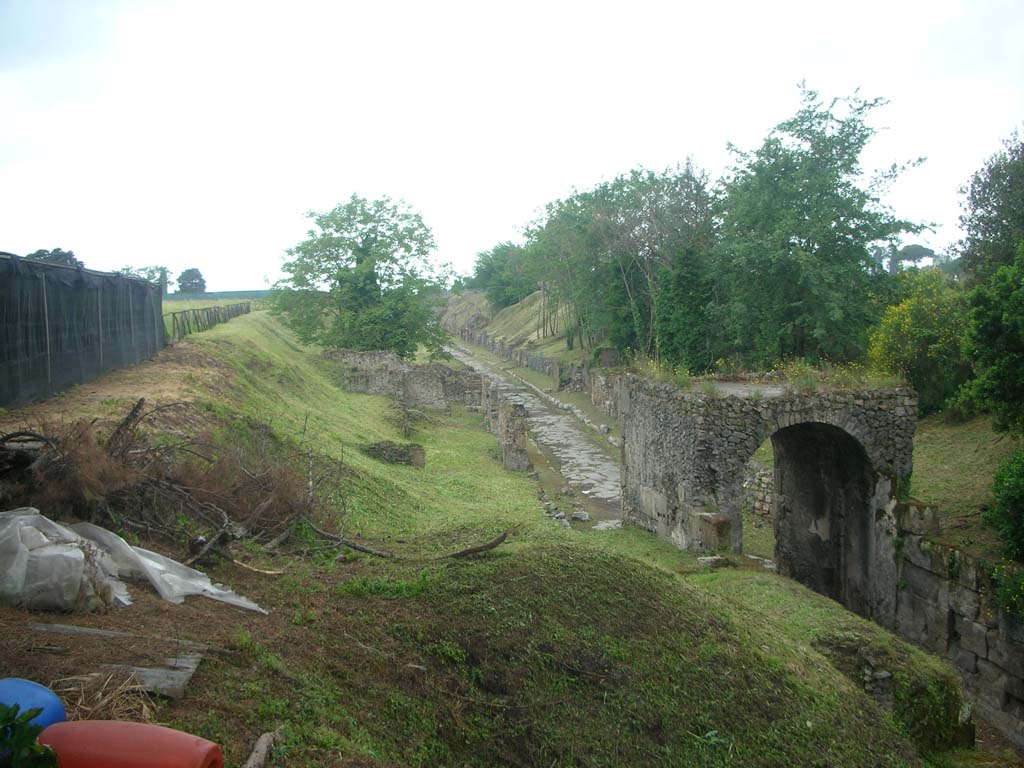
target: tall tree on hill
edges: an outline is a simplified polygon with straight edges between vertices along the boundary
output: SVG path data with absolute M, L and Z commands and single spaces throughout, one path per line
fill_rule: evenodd
M 1016 133 L 1005 142 L 1003 151 L 995 154 L 972 177 L 962 191 L 966 196 L 960 221 L 966 235 L 959 245 L 962 262 L 961 267 L 971 285 L 984 284 L 1000 267 L 1012 265 L 1015 261 L 1018 245 L 1024 238 L 1024 140 Z
M 24 258 L 48 263 L 80 268 L 85 266 L 83 262 L 75 257 L 73 251 L 65 251 L 60 248 L 55 248 L 51 250 L 38 250 L 25 256 Z
M 194 293 L 199 294 L 206 292 L 206 283 L 199 269 L 195 268 L 189 268 L 182 272 L 177 279 L 178 285 L 178 292 L 183 293 L 190 294 Z
M 656 355 L 660 336 L 669 341 L 671 326 L 657 321 L 661 285 L 675 265 L 678 255 L 684 252 L 707 259 L 714 236 L 711 201 L 706 175 L 688 162 L 682 167 L 659 172 L 638 169 L 547 206 L 543 217 L 528 230 L 527 256 L 544 288 L 570 316 L 564 319 L 568 342 L 578 337 L 584 346 L 605 342 L 617 347 Z
M 477 254 L 473 278 L 468 282 L 467 287 L 484 290 L 490 302 L 498 307 L 506 307 L 521 300 L 535 291 L 538 283 L 534 278 L 523 247 L 509 242 L 503 242 L 486 251 Z
M 271 295 L 274 309 L 305 343 L 362 350 L 388 349 L 405 358 L 414 356 L 420 343 L 439 355 L 446 337 L 433 306 L 442 281 L 429 260 L 435 245 L 432 233 L 419 215 L 403 202 L 396 203 L 387 197 L 372 201 L 355 195 L 326 213 L 307 213 L 315 224 L 304 241 L 287 251 L 288 258 L 282 267 L 287 276 L 275 285 Z
M 871 253 L 872 244 L 893 243 L 901 233 L 920 231 L 920 227 L 898 219 L 879 202 L 879 192 L 903 170 L 895 165 L 866 186 L 861 181 L 860 155 L 876 131 L 866 124 L 870 113 L 885 102 L 852 97 L 824 105 L 815 91 L 804 88 L 801 108 L 795 116 L 779 124 L 754 153 L 732 149 L 738 161 L 726 183 L 720 208 L 721 236 L 716 251 L 716 276 L 726 301 L 720 309 L 722 323 L 730 335 L 730 345 L 748 364 L 767 365 L 791 356 L 842 361 L 860 356 L 866 344 L 866 329 L 877 321 L 883 308 L 879 296 L 885 279 Z

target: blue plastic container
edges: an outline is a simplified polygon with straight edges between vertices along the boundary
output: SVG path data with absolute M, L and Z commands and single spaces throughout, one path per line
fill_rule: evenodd
M 0 703 L 9 706 L 18 705 L 20 713 L 39 707 L 42 711 L 32 720 L 33 724 L 44 728 L 52 724 L 66 721 L 66 711 L 64 705 L 58 696 L 46 687 L 32 681 L 16 678 L 0 679 Z

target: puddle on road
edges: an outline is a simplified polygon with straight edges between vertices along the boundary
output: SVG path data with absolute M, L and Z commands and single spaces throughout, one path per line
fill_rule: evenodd
M 491 366 L 476 359 L 466 349 L 454 348 L 450 352 L 460 361 L 498 384 L 504 396 L 523 403 L 527 410 L 527 421 L 531 439 L 554 470 L 560 474 L 563 482 L 572 488 L 595 523 L 593 530 L 606 530 L 614 526 L 608 525 L 621 518 L 620 467 L 608 451 L 594 442 L 600 438 L 579 422 L 571 412 L 560 409 L 543 400 L 527 386 Z

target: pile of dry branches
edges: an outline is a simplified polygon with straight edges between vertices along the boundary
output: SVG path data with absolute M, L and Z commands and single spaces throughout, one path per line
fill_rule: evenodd
M 321 484 L 344 474 L 344 467 L 306 447 L 288 449 L 267 427 L 252 430 L 257 438 L 221 449 L 199 439 L 168 440 L 155 438 L 146 426 L 158 415 L 173 409 L 191 409 L 188 403 L 176 403 L 145 410 L 145 400 L 140 398 L 104 440 L 96 433 L 95 422 L 83 421 L 35 432 L 23 431 L 0 436 L 0 509 L 31 505 L 53 519 L 80 519 L 189 549 L 186 563 L 193 563 L 214 552 L 233 560 L 228 544 L 243 538 L 254 539 L 273 551 L 287 541 L 296 521 L 305 521 L 318 534 L 339 546 L 348 546 L 381 555 L 387 555 L 316 527 L 311 518 Z

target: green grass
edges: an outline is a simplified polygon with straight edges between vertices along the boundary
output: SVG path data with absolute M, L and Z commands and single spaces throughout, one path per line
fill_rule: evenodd
M 743 622 L 745 630 L 761 634 L 761 629 L 771 627 L 765 636 L 769 645 L 781 639 L 799 654 L 820 653 L 852 679 L 859 679 L 863 670 L 863 657 L 871 658 L 875 666 L 893 675 L 896 717 L 918 744 L 927 749 L 951 740 L 954 735 L 949 726 L 961 704 L 958 694 L 959 678 L 942 660 L 898 639 L 887 631 L 848 612 L 836 613 L 834 602 L 826 597 L 809 591 L 797 583 L 762 572 L 733 569 L 722 569 L 690 577 L 716 596 L 727 609 Z
M 221 565 L 211 572 L 271 610 L 268 617 L 239 616 L 233 654 L 208 656 L 194 679 L 188 700 L 167 712 L 172 724 L 224 744 L 231 762 L 239 763 L 258 733 L 285 723 L 285 739 L 276 757 L 284 765 L 324 765 L 349 757 L 362 765 L 727 766 L 825 765 L 921 765 L 904 724 L 926 722 L 931 709 L 896 719 L 867 696 L 830 648 L 814 642 L 840 627 L 895 651 L 919 677 L 944 692 L 949 669 L 791 581 L 741 570 L 691 577 L 696 558 L 635 527 L 595 534 L 564 529 L 542 516 L 534 484 L 523 474 L 508 473 L 493 456 L 494 438 L 480 429 L 480 417 L 457 408 L 449 415 L 437 414 L 411 438 L 426 446 L 425 469 L 381 464 L 354 447 L 383 439 L 401 440 L 391 406 L 384 398 L 342 392 L 336 365 L 300 345 L 267 313 L 255 312 L 195 337 L 194 342 L 223 362 L 227 376 L 204 406 L 222 427 L 214 440 L 234 446 L 269 428 L 277 441 L 308 445 L 346 465 L 317 502 L 319 523 L 397 555 L 389 561 L 355 554 L 296 557 L 285 562 L 286 575 L 272 578 Z M 485 555 L 459 560 L 439 559 L 440 555 L 485 541 L 516 525 L 509 542 Z
M 914 468 L 911 485 L 911 495 L 919 501 L 936 506 L 940 519 L 942 540 L 973 553 L 997 558 L 1000 548 L 995 532 L 982 526 L 981 511 L 992 503 L 992 478 L 999 464 L 1022 444 L 1022 440 L 992 431 L 991 419 L 985 416 L 958 423 L 950 421 L 940 414 L 924 418 L 919 422 L 914 445 Z

